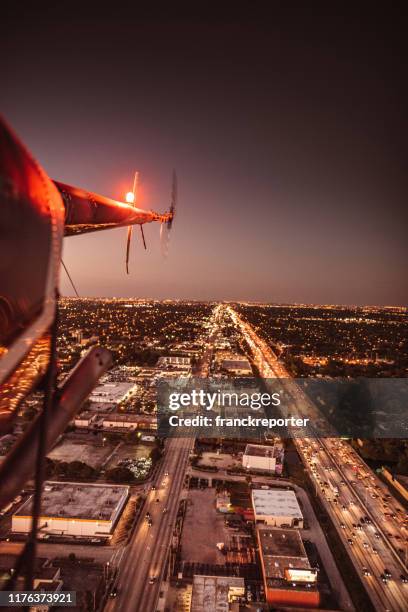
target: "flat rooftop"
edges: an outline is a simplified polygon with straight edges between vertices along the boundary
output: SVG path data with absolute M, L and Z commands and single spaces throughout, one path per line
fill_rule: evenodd
M 260 542 L 263 554 L 273 556 L 286 557 L 307 558 L 306 552 L 299 532 L 298 530 L 290 529 L 283 529 L 266 526 L 259 526 L 258 529 L 260 538 Z
M 290 490 L 272 489 L 252 489 L 252 501 L 255 514 L 269 516 L 281 516 L 297 518 L 303 518 L 301 510 L 294 491 Z
M 169 365 L 173 365 L 190 366 L 191 364 L 191 358 L 189 357 L 177 356 L 160 356 L 157 362 L 157 367 L 161 367 Z
M 245 592 L 245 583 L 244 578 L 232 577 L 194 575 L 193 580 L 192 598 L 191 607 L 191 612 L 226 612 L 230 611 L 229 596 L 230 589 L 241 589 Z
M 129 487 L 116 485 L 96 485 L 84 483 L 60 482 L 47 481 L 44 486 L 41 517 L 110 521 L 113 520 L 118 508 L 128 496 Z M 33 495 L 18 510 L 13 516 L 32 516 Z
M 278 443 L 276 446 L 259 445 L 247 444 L 244 454 L 247 456 L 274 457 L 275 457 L 276 452 L 282 449 L 282 445 Z
M 137 387 L 136 383 L 122 382 L 106 382 L 106 383 L 99 385 L 94 389 L 89 397 L 90 402 L 95 402 L 118 403 L 124 398 L 128 392 L 132 390 L 136 391 Z
M 78 415 L 75 416 L 75 420 L 87 420 L 92 418 L 96 418 L 96 416 L 95 412 L 87 410 L 88 411 L 84 411 Z
M 231 359 L 226 359 L 221 362 L 221 366 L 225 369 L 238 370 L 245 370 L 252 371 L 249 361 L 245 359 L 240 360 L 236 359 L 230 360 Z
M 259 526 L 257 529 L 258 539 L 262 556 L 266 579 L 275 580 L 285 580 L 285 569 L 292 568 L 310 570 L 310 565 L 302 540 L 298 531 L 289 529 L 281 529 L 265 526 Z

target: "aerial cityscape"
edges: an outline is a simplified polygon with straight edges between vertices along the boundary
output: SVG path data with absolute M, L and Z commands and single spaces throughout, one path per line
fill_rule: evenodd
M 249 439 L 177 437 L 166 440 L 157 437 L 156 388 L 160 381 L 216 376 L 218 382 L 254 377 L 254 369 L 273 368 L 276 376 L 327 376 L 330 363 L 335 376 L 373 376 L 373 369 L 385 377 L 406 377 L 408 358 L 407 309 L 212 303 L 190 301 L 64 298 L 60 303 L 60 326 L 58 334 L 58 360 L 61 379 L 92 345 L 101 343 L 115 355 L 115 364 L 103 377 L 47 457 L 44 492 L 35 580 L 62 584 L 64 591 L 77 591 L 77 604 L 81 609 L 186 610 L 216 610 L 216 601 L 262 609 L 300 606 L 334 610 L 403 610 L 406 602 L 408 541 L 407 537 L 408 447 L 405 440 L 317 439 L 282 439 L 273 435 L 260 442 Z M 4 582 L 30 528 L 32 490 L 29 484 L 2 512 L 0 556 Z M 41 393 L 27 397 L 14 424 L 13 432 L 1 438 L 0 452 L 4 454 L 40 409 Z M 328 342 L 335 328 L 338 342 Z
M 0 22 L 1 102 L 0 129 L 0 610 L 106 612 L 408 612 L 408 262 L 405 147 L 406 143 L 406 19 L 398 3 L 331 2 L 205 3 L 112 3 L 41 0 L 35 3 L 4 3 Z

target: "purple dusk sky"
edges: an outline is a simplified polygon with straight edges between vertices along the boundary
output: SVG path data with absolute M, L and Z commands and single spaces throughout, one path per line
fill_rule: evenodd
M 405 79 L 401 47 L 404 34 L 396 4 L 358 11 L 355 4 L 316 3 L 309 14 L 305 3 L 272 3 L 271 14 L 248 14 L 249 10 L 224 11 L 205 16 L 182 15 L 169 10 L 159 16 L 147 10 L 86 10 L 73 3 L 55 3 L 47 8 L 41 3 L 13 8 L 1 26 L 2 113 L 52 178 L 120 199 L 131 186 L 134 169 L 142 175 L 139 206 L 162 211 L 169 207 L 172 168 L 176 168 L 179 180 L 179 203 L 167 260 L 161 258 L 157 224 L 145 227 L 148 250 L 144 252 L 137 227 L 131 250 L 131 276 L 124 272 L 126 229 L 69 238 L 64 241 L 64 260 L 82 296 L 117 296 L 365 304 L 407 304 L 407 222 L 403 146 L 406 141 L 405 105 L 401 91 Z M 73 294 L 62 270 L 62 294 Z

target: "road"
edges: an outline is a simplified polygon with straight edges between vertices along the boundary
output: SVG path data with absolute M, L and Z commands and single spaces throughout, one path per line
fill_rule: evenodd
M 118 591 L 117 597 L 108 601 L 105 607 L 105 612 L 132 612 L 136 611 L 151 612 L 156 610 L 162 586 L 162 582 L 168 551 L 181 497 L 190 453 L 194 446 L 194 437 L 186 438 L 169 438 L 166 442 L 166 450 L 153 484 L 156 488 L 149 492 L 139 523 L 129 543 L 123 552 L 119 566 L 119 572 L 116 584 Z M 215 307 L 203 356 L 196 376 L 208 377 L 213 351 L 213 345 L 219 334 L 219 307 Z M 150 513 L 152 525 L 148 524 L 146 513 Z
M 189 454 L 193 446 L 193 438 L 171 438 L 167 442 L 165 455 L 155 480 L 156 490 L 149 491 L 140 522 L 123 556 L 125 563 L 117 582 L 118 594 L 116 598 L 109 600 L 105 609 L 110 612 L 114 610 L 120 612 L 140 610 L 147 611 L 156 609 L 168 549 L 179 506 L 180 495 L 182 491 Z M 152 524 L 150 528 L 146 517 L 147 512 L 151 514 Z M 149 583 L 153 577 L 154 583 Z
M 336 466 L 336 458 L 339 452 L 342 458 L 343 452 L 341 441 L 330 439 L 326 440 L 305 439 L 297 441 L 305 457 L 310 461 L 309 465 L 317 488 L 317 493 L 325 503 L 340 533 L 345 545 L 350 551 L 350 555 L 357 570 L 360 574 L 373 601 L 376 601 L 376 610 L 406 610 L 407 585 L 402 584 L 399 579 L 401 569 L 379 527 L 371 520 L 370 524 L 360 522 L 362 517 L 367 516 L 371 519 L 371 514 L 362 504 L 357 501 L 353 487 L 344 475 L 341 466 Z M 380 575 L 384 572 L 384 568 L 389 569 L 393 578 L 386 583 L 381 580 Z M 364 575 L 363 567 L 368 571 L 370 575 Z M 338 490 L 338 494 L 333 493 L 333 488 Z
M 319 496 L 343 541 L 376 611 L 407 611 L 408 587 L 401 579 L 401 575 L 406 575 L 407 539 L 407 523 L 405 513 L 396 499 L 391 496 L 384 484 L 366 465 L 354 450 L 343 439 L 329 438 L 294 438 L 294 442 L 305 467 L 316 487 L 316 495 Z M 290 375 L 265 341 L 258 336 L 252 326 L 242 319 L 231 306 L 224 306 L 224 311 L 244 337 L 250 347 L 254 362 L 263 378 L 288 379 Z M 290 391 L 295 407 L 301 416 L 312 416 L 319 421 L 319 426 L 323 428 L 322 417 L 317 408 L 313 406 L 300 388 L 291 383 Z M 383 582 L 384 569 L 390 570 L 391 577 Z M 367 516 L 371 524 L 362 524 L 361 519 Z M 333 492 L 337 486 L 338 495 Z

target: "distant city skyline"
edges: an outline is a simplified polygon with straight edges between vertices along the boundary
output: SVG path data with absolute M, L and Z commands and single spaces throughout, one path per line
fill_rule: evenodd
M 271 302 L 256 300 L 242 300 L 210 299 L 188 298 L 161 298 L 145 296 L 98 296 L 85 295 L 79 296 L 75 295 L 63 294 L 60 299 L 65 300 L 103 301 L 134 302 L 149 304 L 155 302 L 162 303 L 176 304 L 180 302 L 184 303 L 199 304 L 234 304 L 252 306 L 266 306 L 272 308 L 289 307 L 287 308 L 322 309 L 338 309 L 342 310 L 355 309 L 381 312 L 387 310 L 399 312 L 405 312 L 408 306 L 387 304 L 382 305 L 378 304 L 351 304 L 329 303 L 323 304 L 308 302 Z
M 166 261 L 161 258 L 158 227 L 145 227 L 148 250 L 144 250 L 136 227 L 131 248 L 130 277 L 125 274 L 126 228 L 65 239 L 63 258 L 81 296 L 230 300 L 272 303 L 408 305 L 405 175 L 403 144 L 406 140 L 405 111 L 401 88 L 404 78 L 402 21 L 395 5 L 385 12 L 374 7 L 368 12 L 344 5 L 334 18 L 326 4 L 312 12 L 300 3 L 296 11 L 275 4 L 269 16 L 218 12 L 210 18 L 164 13 L 159 17 L 144 9 L 70 10 L 51 5 L 42 15 L 36 7 L 24 6 L 6 16 L 1 27 L 1 57 L 3 78 L 2 113 L 51 177 L 121 200 L 131 187 L 134 170 L 140 171 L 140 207 L 163 211 L 169 206 L 172 168 L 176 168 L 179 180 L 179 204 Z M 61 268 L 61 294 L 74 294 Z

